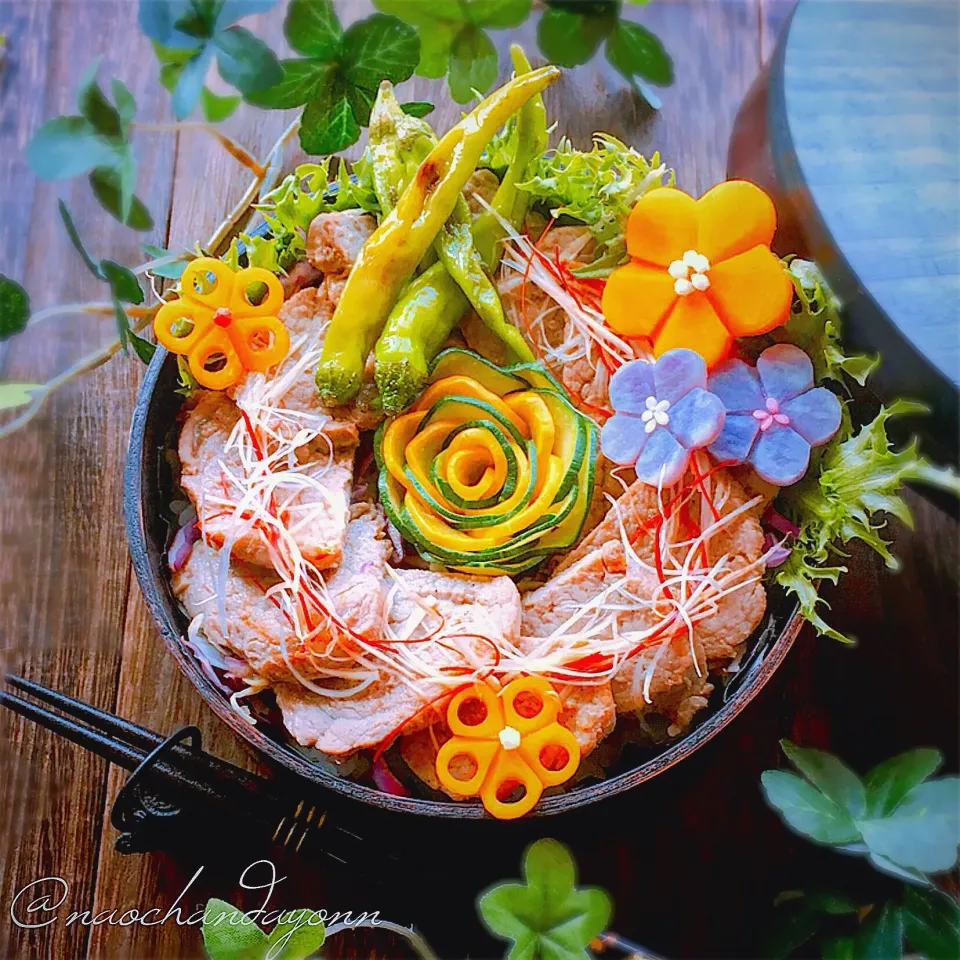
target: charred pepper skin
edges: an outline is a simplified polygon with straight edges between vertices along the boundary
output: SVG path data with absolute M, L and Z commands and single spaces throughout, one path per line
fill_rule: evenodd
M 443 137 L 418 168 L 416 175 L 400 196 L 396 206 L 367 241 L 349 278 L 326 335 L 315 379 L 322 402 L 331 406 L 347 403 L 359 393 L 364 363 L 399 295 L 452 212 L 487 143 L 501 126 L 531 97 L 539 93 L 558 78 L 561 72 L 555 67 L 546 67 L 515 78 L 489 97 Z
M 516 147 L 508 168 L 488 210 L 480 214 L 469 227 L 465 201 L 461 201 L 442 232 L 448 235 L 439 257 L 456 284 L 432 269 L 428 272 L 439 286 L 429 294 L 424 290 L 427 273 L 411 283 L 419 286 L 409 296 L 405 293 L 390 314 L 375 349 L 375 377 L 385 411 L 398 414 L 413 402 L 423 387 L 431 360 L 471 303 L 482 321 L 507 346 L 513 361 L 532 362 L 535 357 L 521 334 L 505 317 L 499 296 L 490 278 L 499 264 L 505 232 L 500 216 L 517 229 L 521 225 L 528 209 L 529 195 L 516 186 L 523 181 L 530 163 L 546 149 L 549 134 L 542 97 L 538 94 L 528 100 L 518 113 Z M 532 69 L 521 47 L 513 44 L 511 52 L 517 76 L 528 74 Z

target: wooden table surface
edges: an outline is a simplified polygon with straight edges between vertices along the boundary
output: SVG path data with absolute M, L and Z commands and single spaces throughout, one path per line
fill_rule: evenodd
M 553 835 L 573 846 L 584 881 L 606 885 L 616 901 L 615 929 L 669 957 L 753 955 L 777 891 L 867 868 L 795 840 L 764 807 L 757 787 L 761 770 L 777 764 L 780 736 L 831 748 L 861 769 L 907 746 L 937 744 L 955 769 L 957 753 L 958 540 L 956 523 L 915 497 L 916 529 L 893 528 L 904 571 L 887 573 L 874 558 L 854 550 L 852 572 L 831 596 L 834 622 L 861 638 L 855 650 L 804 633 L 776 677 L 734 724 L 687 762 L 629 795 L 563 818 L 467 827 L 414 820 L 395 824 L 422 849 L 401 889 L 274 857 L 282 877 L 270 905 L 373 911 L 398 922 L 417 925 L 443 955 L 495 956 L 500 949 L 480 928 L 472 900 L 490 882 L 517 874 L 521 850 L 534 836 Z M 212 714 L 165 654 L 131 574 L 121 512 L 121 481 L 128 426 L 140 371 L 137 360 L 117 359 L 55 397 L 35 421 L 0 447 L 0 601 L 7 668 L 165 733 L 190 722 L 202 728 L 208 750 L 257 770 L 261 764 Z M 56 197 L 67 200 L 94 255 L 139 263 L 138 243 L 183 244 L 207 236 L 247 183 L 243 171 L 202 133 L 139 134 L 140 188 L 158 225 L 147 238 L 120 227 L 99 210 L 83 181 L 54 184 L 34 180 L 21 154 L 31 134 L 49 116 L 72 111 L 76 84 L 90 60 L 103 56 L 102 76 L 120 76 L 136 95 L 142 122 L 169 120 L 169 98 L 159 87 L 150 45 L 136 30 L 134 0 L 1 0 L 0 31 L 9 37 L 10 56 L 0 80 L 0 271 L 25 283 L 37 307 L 94 298 L 99 294 L 57 222 Z M 242 867 L 272 853 L 224 829 L 161 854 L 120 856 L 108 812 L 124 775 L 85 752 L 4 713 L 3 817 L 0 946 L 1 957 L 186 957 L 200 955 L 199 931 L 172 921 L 151 927 L 65 924 L 65 911 L 169 907 L 200 866 L 203 870 L 182 901 L 189 908 L 213 895 L 252 906 L 263 896 L 238 889 Z M 648 152 L 659 148 L 687 190 L 697 194 L 723 178 L 728 139 L 739 103 L 771 51 L 790 4 L 785 0 L 661 0 L 633 13 L 659 34 L 677 63 L 677 84 L 665 92 L 660 115 L 644 110 L 611 73 L 591 64 L 567 75 L 548 98 L 552 117 L 582 145 L 592 129 L 605 129 Z M 111 336 L 111 321 L 71 316 L 50 322 L 0 352 L 0 380 L 35 380 L 50 376 Z M 44 877 L 63 877 L 70 889 L 58 922 L 35 930 L 12 924 L 9 907 L 17 890 Z M 241 111 L 227 126 L 253 152 L 264 151 L 290 119 L 286 114 Z M 394 956 L 404 951 L 380 935 L 331 947 L 342 953 Z M 434 84 L 416 80 L 407 99 L 443 99 L 434 119 L 442 126 L 457 114 Z M 276 50 L 282 47 L 281 16 L 262 16 Z M 365 3 L 342 3 L 344 20 L 370 8 Z M 534 48 L 529 24 L 519 38 Z

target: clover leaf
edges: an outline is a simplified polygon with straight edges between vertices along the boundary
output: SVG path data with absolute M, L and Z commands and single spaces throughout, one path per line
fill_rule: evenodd
M 550 5 L 539 21 L 537 31 L 538 44 L 541 50 L 550 61 L 562 67 L 574 67 L 588 62 L 616 26 L 619 12 L 618 3 L 593 3 L 589 7 L 571 9 L 561 5 Z
M 27 292 L 16 282 L 0 274 L 0 341 L 7 339 L 23 331 L 27 325 L 30 315 L 30 301 Z
M 325 927 L 319 912 L 302 909 L 292 910 L 281 916 L 268 938 L 265 960 L 302 960 L 315 954 L 323 944 L 325 939 Z
M 153 43 L 161 64 L 161 80 L 172 90 L 174 112 L 179 120 L 188 117 L 204 97 L 204 78 L 214 58 L 221 78 L 244 95 L 263 90 L 279 82 L 282 74 L 280 64 L 268 45 L 235 22 L 243 17 L 271 9 L 277 0 L 227 0 L 223 2 L 208 0 L 139 0 L 138 17 L 140 28 Z M 212 102 L 208 90 L 203 112 L 208 120 L 225 112 L 225 104 Z
M 286 109 L 304 105 L 299 134 L 302 148 L 309 154 L 330 154 L 345 149 L 359 138 L 361 127 L 367 124 L 379 83 L 385 79 L 398 84 L 412 75 L 420 56 L 420 44 L 415 30 L 395 17 L 379 13 L 357 22 L 343 31 L 331 0 L 291 0 L 283 29 L 290 45 L 302 57 L 282 60 L 280 78 L 269 88 L 245 96 L 254 105 L 274 109 Z
M 268 940 L 267 935 L 248 917 L 238 908 L 220 899 L 211 898 L 206 905 L 203 918 L 202 933 L 205 949 L 211 960 L 262 960 L 266 952 Z
M 283 913 L 269 936 L 238 908 L 222 900 L 211 898 L 205 907 L 202 931 L 205 949 L 211 960 L 303 960 L 315 954 L 325 942 L 325 928 L 320 913 L 306 909 L 294 910 Z
M 108 284 L 121 347 L 126 353 L 131 345 L 138 357 L 145 363 L 149 363 L 156 349 L 154 344 L 138 335 L 131 327 L 123 303 L 141 305 L 145 298 L 144 292 L 135 274 L 129 268 L 105 258 L 95 263 L 83 244 L 73 220 L 64 202 L 60 200 L 58 204 L 61 219 L 68 237 L 91 274 L 98 279 Z
M 540 839 L 530 846 L 524 855 L 523 870 L 526 883 L 503 883 L 490 888 L 479 897 L 478 906 L 482 920 L 493 934 L 513 942 L 507 957 L 517 959 L 522 958 L 588 958 L 587 945 L 606 927 L 612 912 L 611 900 L 605 891 L 594 887 L 576 888 L 576 864 L 566 846 L 553 839 Z
M 930 884 L 925 875 L 950 870 L 956 862 L 960 840 L 960 777 L 929 778 L 942 761 L 936 750 L 913 750 L 880 764 L 867 774 L 866 783 L 836 758 L 821 751 L 801 748 L 782 740 L 783 750 L 804 777 L 784 771 L 765 771 L 760 781 L 767 801 L 793 830 L 819 843 L 841 847 L 843 852 L 868 856 L 875 868 L 915 884 Z
M 449 71 L 448 81 L 451 94 L 458 103 L 466 103 L 474 97 L 475 91 L 483 94 L 497 81 L 498 63 L 496 50 L 486 30 L 519 26 L 529 15 L 533 0 L 374 0 L 377 8 L 416 26 L 420 37 L 421 49 L 417 72 L 427 78 L 440 78 Z
M 145 205 L 134 196 L 137 168 L 129 140 L 130 129 L 136 110 L 136 102 L 131 92 L 121 81 L 114 79 L 112 83 L 113 102 L 109 99 L 98 84 L 97 77 L 99 63 L 97 59 L 85 72 L 77 92 L 78 115 L 61 116 L 44 123 L 37 131 L 28 145 L 26 154 L 31 170 L 42 179 L 65 179 L 86 173 L 98 202 L 118 221 L 139 230 L 151 229 L 153 222 Z

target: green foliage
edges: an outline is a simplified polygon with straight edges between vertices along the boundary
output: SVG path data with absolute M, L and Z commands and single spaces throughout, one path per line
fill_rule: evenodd
M 315 954 L 324 943 L 325 935 L 324 925 L 318 913 L 306 909 L 288 911 L 281 916 L 269 936 L 240 910 L 224 901 L 212 897 L 205 908 L 202 931 L 205 949 L 210 960 L 302 960 Z
M 840 429 L 819 456 L 818 468 L 812 469 L 803 480 L 781 492 L 782 510 L 801 528 L 787 560 L 775 570 L 776 581 L 798 599 L 803 614 L 820 633 L 848 643 L 849 639 L 826 623 L 817 610 L 823 602 L 817 589 L 819 579 L 836 583 L 845 568 L 840 562 L 846 544 L 860 539 L 881 555 L 892 570 L 899 566 L 883 536 L 886 513 L 912 527 L 912 517 L 901 490 L 906 483 L 917 480 L 960 496 L 960 479 L 952 469 L 939 468 L 921 456 L 916 439 L 900 450 L 893 450 L 887 434 L 887 422 L 894 417 L 927 412 L 921 403 L 900 400 L 881 408 L 874 419 L 856 431 L 846 407 Z M 798 293 L 791 318 L 776 337 L 796 344 L 811 357 L 817 382 L 831 381 L 841 390 L 847 389 L 849 377 L 862 386 L 879 363 L 879 358 L 846 354 L 841 345 L 839 305 L 815 263 L 794 258 L 786 267 Z
M 130 127 L 136 111 L 136 103 L 128 88 L 117 79 L 112 82 L 113 102 L 106 96 L 97 81 L 99 61 L 95 61 L 86 72 L 76 93 L 79 115 L 59 116 L 43 124 L 28 144 L 26 154 L 31 170 L 42 179 L 66 179 L 87 173 L 94 193 L 101 205 L 116 219 L 139 230 L 150 229 L 152 220 L 144 204 L 134 196 L 137 169 L 129 141 Z
M 865 784 L 855 773 L 830 754 L 782 741 L 784 752 L 804 777 L 785 771 L 765 771 L 761 781 L 765 799 L 794 831 L 818 843 L 843 847 L 844 852 L 867 856 L 877 869 L 917 884 L 928 883 L 925 875 L 951 869 L 957 860 L 957 849 L 960 844 L 960 777 L 927 778 L 938 768 L 942 758 L 935 750 L 913 750 L 877 766 L 867 776 Z
M 811 956 L 810 942 L 816 938 L 820 955 L 826 960 L 841 958 L 848 960 L 893 960 L 909 954 L 933 960 L 953 960 L 960 955 L 960 909 L 950 897 L 936 889 L 905 886 L 896 897 L 881 903 L 858 903 L 845 895 L 821 891 L 792 891 L 779 897 L 775 924 L 767 938 L 762 955 L 776 960 L 793 955 L 803 947 L 802 956 Z
M 354 165 L 352 179 L 346 163 L 340 163 L 334 190 L 329 178 L 330 161 L 301 164 L 257 205 L 270 230 L 269 238 L 241 236 L 247 252 L 250 265 L 280 271 L 286 270 L 305 256 L 305 236 L 311 222 L 318 214 L 328 211 L 359 208 L 379 215 L 380 209 L 373 190 L 367 159 L 363 158 Z
M 27 292 L 16 282 L 0 274 L 0 341 L 5 340 L 23 331 L 27 325 L 30 315 L 30 301 Z
M 672 61 L 657 37 L 641 25 L 621 17 L 621 4 L 615 0 L 596 0 L 590 3 L 580 3 L 575 0 L 546 0 L 547 8 L 538 25 L 538 44 L 545 56 L 559 66 L 574 67 L 588 62 L 605 42 L 606 59 L 655 109 L 660 107 L 659 99 L 647 85 L 669 86 L 674 78 Z
M 188 117 L 202 100 L 207 120 L 228 115 L 236 105 L 235 99 L 225 103 L 204 88 L 204 77 L 215 59 L 221 78 L 244 95 L 256 93 L 277 83 L 281 76 L 280 64 L 268 46 L 248 30 L 234 24 L 241 17 L 271 9 L 277 0 L 228 0 L 224 3 L 205 0 L 139 0 L 138 17 L 141 30 L 152 41 L 161 65 L 161 81 L 172 91 L 174 113 L 180 120 Z
M 421 49 L 417 72 L 423 76 L 436 79 L 448 74 L 450 93 L 458 103 L 468 103 L 477 93 L 484 95 L 496 81 L 498 73 L 497 53 L 486 30 L 516 27 L 531 13 L 532 0 L 374 0 L 377 8 L 416 26 L 420 37 Z
M 494 935 L 513 942 L 507 957 L 514 959 L 571 960 L 590 957 L 586 946 L 606 927 L 612 912 L 611 902 L 606 892 L 596 887 L 576 888 L 576 866 L 570 852 L 557 840 L 541 839 L 530 846 L 524 855 L 523 870 L 526 883 L 500 883 L 480 895 L 478 907 L 483 922 Z
M 43 384 L 27 383 L 1 383 L 0 388 L 0 410 L 11 409 L 26 405 L 31 402 L 33 391 L 43 389 Z
M 654 154 L 649 161 L 635 150 L 607 134 L 596 134 L 591 151 L 586 152 L 575 149 L 567 138 L 563 138 L 556 148 L 540 157 L 529 180 L 519 186 L 537 200 L 550 206 L 552 216 L 572 218 L 589 226 L 597 242 L 596 258 L 590 267 L 577 272 L 587 276 L 604 276 L 626 259 L 624 232 L 626 220 L 637 199 L 652 188 L 674 183 L 673 172 L 660 162 L 659 154 Z
M 303 58 L 283 60 L 281 76 L 270 87 L 247 95 L 246 99 L 257 106 L 282 109 L 305 105 L 300 128 L 300 144 L 307 153 L 318 155 L 332 154 L 346 148 L 359 138 L 360 128 L 366 125 L 379 83 L 385 78 L 397 84 L 412 75 L 420 56 L 420 44 L 415 31 L 397 18 L 383 14 L 375 14 L 343 30 L 331 0 L 291 0 L 283 27 L 290 46 Z
M 61 199 L 58 203 L 60 215 L 67 235 L 91 274 L 109 286 L 121 347 L 126 353 L 132 345 L 136 355 L 147 364 L 155 353 L 155 345 L 140 336 L 130 327 L 129 318 L 123 307 L 124 303 L 139 305 L 143 303 L 145 298 L 144 292 L 135 274 L 126 267 L 106 258 L 95 262 L 84 246 L 67 207 Z

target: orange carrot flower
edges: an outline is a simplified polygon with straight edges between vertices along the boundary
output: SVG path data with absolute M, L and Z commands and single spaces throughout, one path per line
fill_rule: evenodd
M 697 200 L 677 188 L 656 188 L 640 198 L 631 213 L 626 228 L 627 249 L 632 261 L 614 270 L 606 285 L 601 305 L 608 325 L 621 336 L 650 338 L 656 357 L 680 346 L 697 351 L 711 368 L 729 355 L 734 338 L 763 334 L 787 321 L 794 288 L 780 260 L 769 249 L 776 227 L 776 213 L 771 199 L 758 187 L 746 181 L 732 180 L 717 185 Z
M 206 257 L 193 260 L 182 274 L 180 298 L 167 303 L 159 310 L 154 322 L 156 340 L 173 353 L 187 356 L 191 372 L 199 384 L 210 389 L 223 390 L 238 383 L 248 371 L 264 371 L 283 360 L 289 348 L 289 333 L 275 314 L 283 303 L 283 288 L 276 276 L 263 268 L 250 268 L 236 272 L 220 260 Z M 250 299 L 254 288 L 263 287 L 263 296 L 255 303 Z
M 480 796 L 486 810 L 498 819 L 512 819 L 524 815 L 536 805 L 544 788 L 565 782 L 577 771 L 580 758 L 579 744 L 572 733 L 556 720 L 562 706 L 559 697 L 548 680 L 533 676 L 514 679 L 498 694 L 488 684 L 479 683 L 455 695 L 448 706 L 447 720 L 453 735 L 440 749 L 436 761 L 437 778 L 448 791 L 463 796 Z M 521 787 L 524 795 L 515 801 L 508 798 Z

